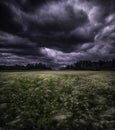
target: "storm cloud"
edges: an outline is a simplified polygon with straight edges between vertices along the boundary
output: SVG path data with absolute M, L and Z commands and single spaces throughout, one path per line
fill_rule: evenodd
M 101 60 L 99 59 L 110 60 L 115 58 L 115 1 L 113 0 L 52 0 L 1 0 L 0 3 L 0 64 L 20 64 L 37 63 L 41 62 L 49 65 L 59 67 L 74 63 L 75 62 L 81 60 Z

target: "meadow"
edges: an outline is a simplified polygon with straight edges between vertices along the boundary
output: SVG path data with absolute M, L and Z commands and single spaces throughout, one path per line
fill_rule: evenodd
M 115 128 L 115 72 L 109 71 L 41 71 L 35 72 L 0 72 L 0 130 L 114 130 Z

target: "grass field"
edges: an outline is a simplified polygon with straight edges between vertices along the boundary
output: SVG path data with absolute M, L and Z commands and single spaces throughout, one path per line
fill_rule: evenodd
M 38 72 L 1 72 L 0 75 L 0 130 L 114 130 L 115 128 L 115 72 L 91 71 L 42 71 Z

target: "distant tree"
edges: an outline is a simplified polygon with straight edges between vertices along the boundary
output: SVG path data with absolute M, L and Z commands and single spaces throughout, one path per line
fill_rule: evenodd
M 81 61 L 77 62 L 72 65 L 68 65 L 65 67 L 61 69 L 66 70 L 115 70 L 115 60 L 113 59 L 114 60 L 106 61 L 100 61 L 102 60 L 98 61 Z
M 51 70 L 51 68 L 44 64 L 40 63 L 35 63 L 37 64 L 28 64 L 24 66 L 25 65 L 16 65 L 18 64 L 10 66 L 6 65 L 8 66 L 4 65 L 0 65 L 0 69 L 2 72 L 2 70 L 6 71 L 5 70 L 7 71 L 10 70 L 8 71 L 13 70 Z

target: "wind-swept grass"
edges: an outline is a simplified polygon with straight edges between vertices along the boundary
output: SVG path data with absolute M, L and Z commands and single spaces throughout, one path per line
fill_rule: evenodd
M 77 71 L 61 71 L 63 72 L 55 71 L 46 71 L 42 72 L 8 72 L 0 73 L 0 130 L 114 130 L 115 126 L 115 72 L 109 72 Z

